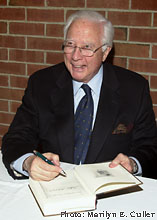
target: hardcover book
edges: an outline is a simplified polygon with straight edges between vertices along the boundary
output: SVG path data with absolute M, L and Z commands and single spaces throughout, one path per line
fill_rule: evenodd
M 87 211 L 96 209 L 96 199 L 99 194 L 111 192 L 127 188 L 136 186 L 142 184 L 140 180 L 127 171 L 125 168 L 120 165 L 114 168 L 110 168 L 109 165 L 110 162 L 103 163 L 89 164 L 78 165 L 72 166 L 72 169 L 66 169 L 67 177 L 60 175 L 54 179 L 50 181 L 36 181 L 29 177 L 29 185 L 32 192 L 44 216 L 61 214 L 61 212 L 74 212 Z M 65 170 L 64 166 L 61 167 Z

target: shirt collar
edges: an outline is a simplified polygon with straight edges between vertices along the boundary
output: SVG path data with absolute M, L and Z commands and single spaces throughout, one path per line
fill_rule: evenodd
M 97 74 L 87 83 L 90 87 L 93 92 L 98 96 L 99 96 L 102 83 L 103 75 L 103 66 L 102 64 Z M 82 86 L 83 82 L 79 82 L 75 80 L 73 80 L 73 88 L 74 96 L 76 95 L 81 86 Z

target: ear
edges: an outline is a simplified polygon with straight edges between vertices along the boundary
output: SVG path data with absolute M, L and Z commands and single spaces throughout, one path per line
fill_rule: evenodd
M 111 47 L 107 47 L 105 51 L 103 52 L 103 56 L 102 61 L 104 62 L 106 59 L 111 50 Z

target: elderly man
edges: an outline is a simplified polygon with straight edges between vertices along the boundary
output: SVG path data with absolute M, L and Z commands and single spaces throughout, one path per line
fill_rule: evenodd
M 105 61 L 112 47 L 114 31 L 111 23 L 98 13 L 90 11 L 80 11 L 71 15 L 67 21 L 64 30 L 64 41 L 63 46 L 64 58 L 64 62 L 54 66 L 38 71 L 30 77 L 23 100 L 7 133 L 3 139 L 2 150 L 4 163 L 13 178 L 23 178 L 28 175 L 37 180 L 50 180 L 56 177 L 61 171 L 59 161 L 78 164 L 111 161 L 110 166 L 114 168 L 117 164 L 121 164 L 132 173 L 155 178 L 157 177 L 157 132 L 154 114 L 150 96 L 148 82 L 141 76 L 136 73 L 130 71 L 107 63 Z M 45 157 L 54 162 L 55 166 L 46 163 L 31 153 L 38 148 Z

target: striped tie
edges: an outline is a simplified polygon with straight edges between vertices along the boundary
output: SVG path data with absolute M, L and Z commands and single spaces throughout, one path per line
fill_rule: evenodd
M 85 93 L 85 95 L 81 100 L 77 108 L 75 115 L 75 139 L 74 158 L 74 163 L 77 164 L 84 163 L 87 153 L 90 140 L 90 138 L 92 130 L 93 112 L 94 107 L 93 100 L 91 92 L 91 88 L 86 84 L 84 84 L 81 86 Z

